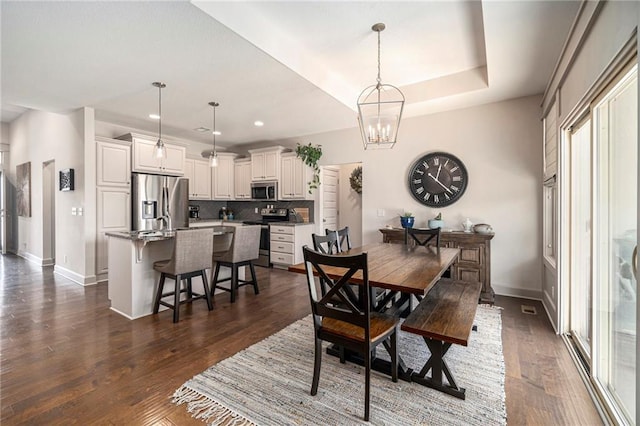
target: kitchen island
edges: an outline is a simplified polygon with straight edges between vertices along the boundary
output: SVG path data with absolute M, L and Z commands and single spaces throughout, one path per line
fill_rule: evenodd
M 172 254 L 175 231 L 158 231 L 156 232 L 110 232 L 106 234 L 109 238 L 108 245 L 108 296 L 111 302 L 111 309 L 120 314 L 130 319 L 135 319 L 152 314 L 155 293 L 160 274 L 153 269 L 154 262 L 170 258 Z M 203 284 L 200 277 L 194 277 L 192 281 L 193 291 L 198 292 L 203 292 Z M 214 237 L 223 233 L 216 231 Z M 224 225 L 237 226 L 241 224 L 228 224 Z M 161 305 L 161 310 L 168 309 Z M 211 276 L 209 271 L 206 276 Z

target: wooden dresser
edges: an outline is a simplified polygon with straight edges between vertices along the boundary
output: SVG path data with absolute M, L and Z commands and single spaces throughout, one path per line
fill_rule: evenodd
M 455 280 L 472 281 L 478 281 L 482 283 L 482 291 L 480 297 L 481 303 L 494 303 L 494 292 L 491 286 L 491 281 L 490 242 L 494 235 L 490 234 L 467 233 L 460 231 L 443 231 L 441 234 L 441 243 L 443 247 L 460 248 L 460 255 L 457 261 L 451 266 L 451 278 Z M 388 243 L 398 243 L 403 244 L 405 240 L 405 230 L 402 228 L 393 228 L 389 229 L 379 229 L 383 236 L 383 242 Z

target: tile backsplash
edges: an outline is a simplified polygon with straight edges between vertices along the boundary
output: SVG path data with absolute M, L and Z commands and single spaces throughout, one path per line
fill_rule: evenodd
M 196 205 L 200 207 L 200 219 L 218 219 L 220 208 L 225 207 L 234 211 L 234 220 L 257 220 L 261 219 L 260 213 L 255 213 L 256 208 L 260 209 L 272 204 L 277 208 L 309 208 L 309 221 L 314 222 L 314 201 L 308 201 L 304 200 L 296 201 L 272 201 L 268 202 L 264 201 L 210 201 L 194 200 L 189 202 L 189 205 Z

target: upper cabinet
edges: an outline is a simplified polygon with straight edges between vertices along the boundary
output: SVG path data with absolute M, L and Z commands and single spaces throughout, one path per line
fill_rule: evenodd
M 212 197 L 212 175 L 211 168 L 206 160 L 185 159 L 185 171 L 184 176 L 189 179 L 189 199 L 196 200 L 210 200 Z
M 235 163 L 234 161 L 238 154 L 228 153 L 219 153 L 217 154 L 218 158 L 218 166 L 213 169 L 212 175 L 213 197 L 214 200 L 233 200 L 235 192 L 234 183 Z
M 308 187 L 308 183 L 312 178 L 313 171 L 309 166 L 305 165 L 302 159 L 298 157 L 295 152 L 291 152 L 282 154 L 282 164 L 280 184 L 280 199 L 284 200 L 291 199 L 306 199 L 311 200 L 316 199 L 314 195 L 319 190 L 315 189 L 314 194 L 309 194 Z
M 234 185 L 235 189 L 235 196 L 236 200 L 251 199 L 251 175 L 252 165 L 250 159 L 239 159 L 235 161 L 235 171 L 234 175 L 235 179 Z
M 110 186 L 129 187 L 131 174 L 131 145 L 129 142 L 105 138 L 96 137 L 97 163 L 97 186 Z
M 272 147 L 252 150 L 248 150 L 251 155 L 251 175 L 252 181 L 260 181 L 279 180 L 280 176 L 281 158 L 281 152 L 285 149 L 281 146 Z
M 184 175 L 186 150 L 184 146 L 169 143 L 165 143 L 166 154 L 166 158 L 157 158 L 155 154 L 156 141 L 145 139 L 137 135 L 129 133 L 118 138 L 131 141 L 133 145 L 133 152 L 132 167 L 133 171 L 140 172 L 180 176 Z

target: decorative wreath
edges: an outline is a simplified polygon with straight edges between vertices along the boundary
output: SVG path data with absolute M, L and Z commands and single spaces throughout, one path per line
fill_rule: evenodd
M 349 179 L 350 181 L 350 185 L 353 190 L 359 194 L 363 193 L 362 192 L 362 168 L 363 167 L 359 166 L 353 170 L 351 174 Z

